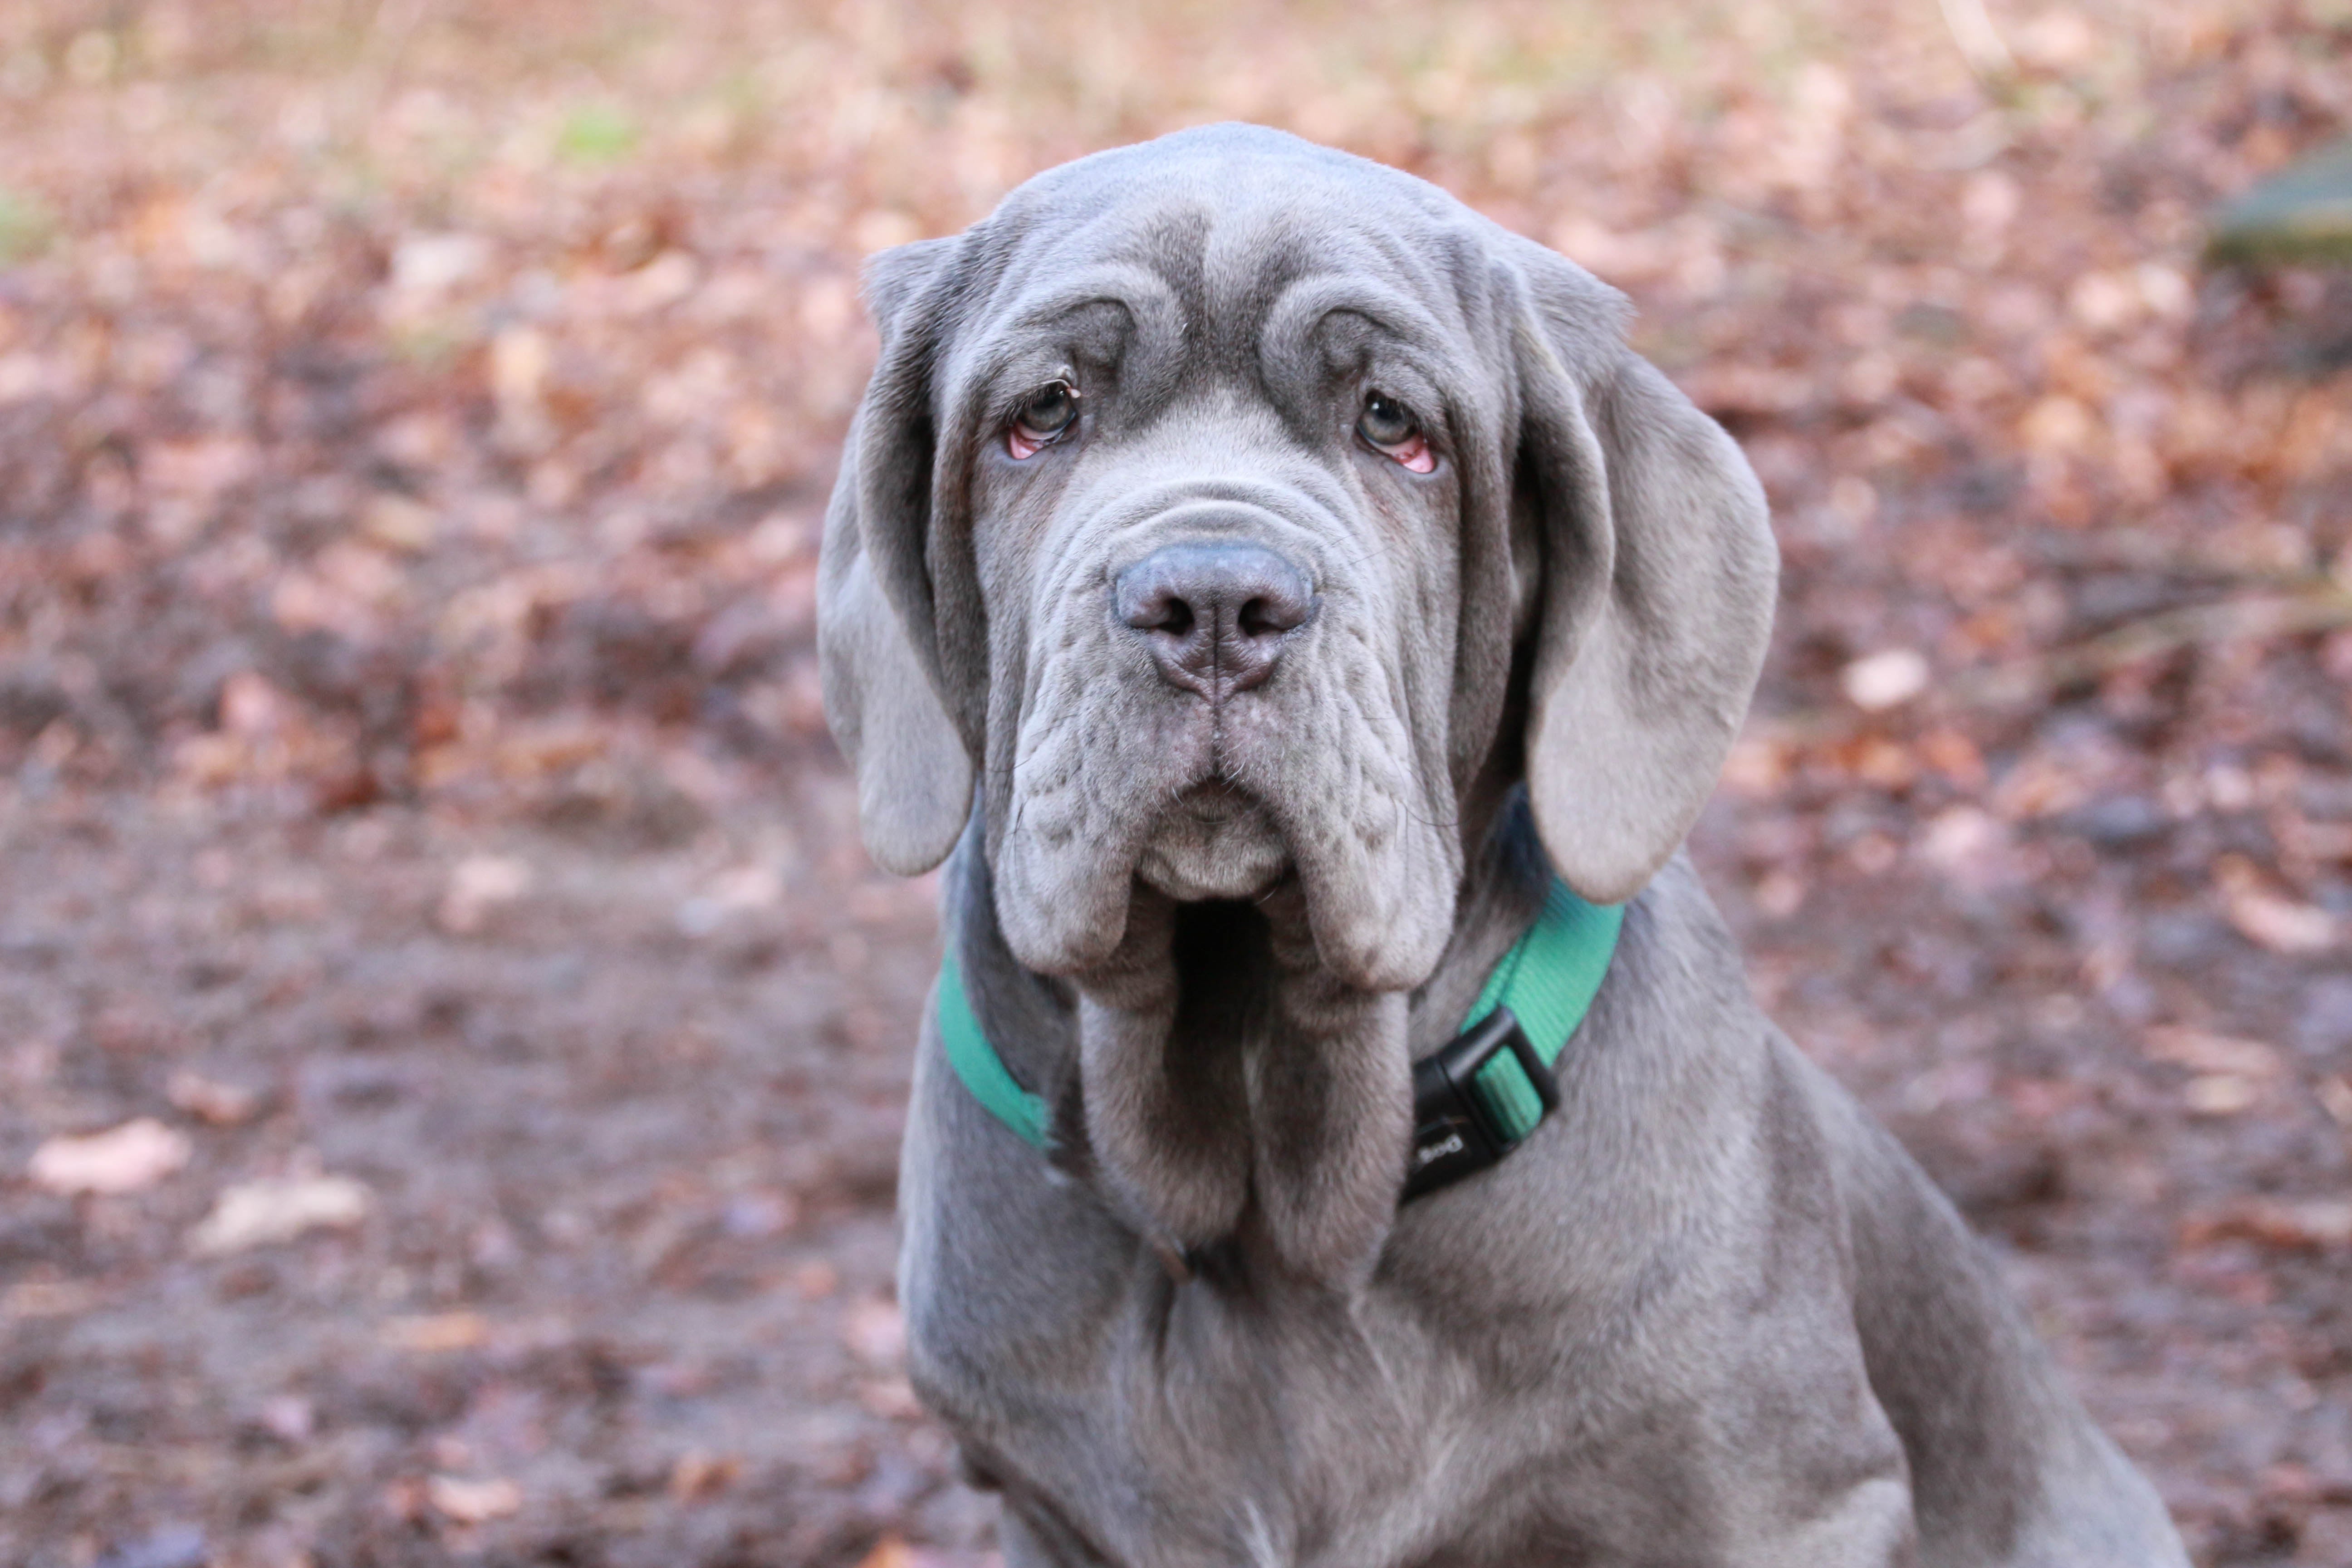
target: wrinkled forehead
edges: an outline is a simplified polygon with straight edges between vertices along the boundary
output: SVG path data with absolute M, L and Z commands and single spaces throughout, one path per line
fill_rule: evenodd
M 1336 311 L 1360 316 L 1386 333 L 1434 353 L 1463 342 L 1486 291 L 1488 250 L 1481 219 L 1444 192 L 1402 173 L 1282 138 L 1201 134 L 1090 157 L 1038 177 L 1013 193 L 987 223 L 994 273 L 974 314 L 1011 334 L 1038 331 L 1098 306 L 1124 311 L 1134 326 L 1169 325 L 1185 338 L 1193 353 L 1234 360 Z

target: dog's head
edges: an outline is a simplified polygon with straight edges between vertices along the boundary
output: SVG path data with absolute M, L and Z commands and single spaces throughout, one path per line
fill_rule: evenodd
M 1249 897 L 1296 873 L 1324 965 L 1369 991 L 1412 987 L 1433 969 L 1449 934 L 1468 834 L 1502 788 L 1524 773 L 1543 845 L 1570 887 L 1600 902 L 1630 897 L 1674 851 L 1711 788 L 1750 694 L 1769 635 L 1777 565 L 1760 489 L 1730 438 L 1622 343 L 1623 299 L 1565 259 L 1503 230 L 1422 180 L 1270 131 L 1224 126 L 1097 155 L 1037 176 L 966 234 L 885 252 L 868 279 L 883 353 L 858 416 L 825 534 L 819 627 L 827 714 L 856 772 L 865 838 L 885 868 L 914 873 L 942 859 L 966 823 L 977 772 L 1001 921 L 1014 955 L 1043 973 L 1082 973 L 1118 946 L 1136 878 L 1179 900 Z

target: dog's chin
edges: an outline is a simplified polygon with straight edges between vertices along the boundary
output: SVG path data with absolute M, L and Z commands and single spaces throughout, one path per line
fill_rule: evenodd
M 1171 899 L 1183 902 L 1256 898 L 1272 888 L 1289 867 L 1289 851 L 1264 807 L 1247 795 L 1213 783 L 1190 788 L 1171 805 L 1147 842 L 1137 872 L 1146 884 Z

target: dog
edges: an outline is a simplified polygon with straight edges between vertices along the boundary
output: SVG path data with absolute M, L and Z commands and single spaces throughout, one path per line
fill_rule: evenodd
M 1893 1140 L 1759 1013 L 1729 935 L 1680 850 L 1747 710 L 1769 635 L 1779 565 L 1761 489 L 1732 439 L 1624 343 L 1627 301 L 1576 266 L 1404 174 L 1265 129 L 1227 125 L 1097 154 L 1034 177 L 966 233 L 884 251 L 867 271 L 881 352 L 848 439 L 822 544 L 818 628 L 826 714 L 855 773 L 863 839 L 885 869 L 943 876 L 947 958 L 918 1051 L 901 1173 L 901 1294 L 914 1386 L 956 1436 L 969 1479 L 1000 1491 L 1010 1568 L 1215 1564 L 2169 1568 L 2188 1562 L 2159 1500 L 2063 1384 L 1962 1221 Z M 1405 1203 L 1412 1162 L 1461 1157 L 1461 1137 L 1421 1144 L 1424 1079 L 1502 965 L 1556 908 L 1607 921 L 1596 985 L 1551 1069 L 1510 1047 L 1554 1105 L 1517 1145 Z

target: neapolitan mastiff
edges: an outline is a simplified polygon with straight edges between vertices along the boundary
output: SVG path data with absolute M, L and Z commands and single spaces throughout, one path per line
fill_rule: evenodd
M 968 232 L 883 253 L 868 279 L 883 347 L 845 458 L 824 537 L 819 626 L 828 716 L 856 770 L 864 837 L 884 868 L 914 874 L 947 858 L 948 965 L 920 1048 L 903 1163 L 901 1289 L 916 1387 L 955 1433 L 973 1479 L 1002 1489 L 1009 1564 L 1888 1565 L 2144 1568 L 2186 1563 L 2161 1504 L 2064 1388 L 1961 1221 L 1895 1143 L 1759 1014 L 1727 931 L 1678 849 L 1747 709 L 1771 623 L 1778 563 L 1760 489 L 1733 441 L 1623 343 L 1621 295 L 1414 177 L 1265 130 L 1224 126 L 1092 156 L 1032 179 Z M 1442 1052 L 1542 909 L 1621 904 L 1598 989 L 1558 1058 L 1556 1105 L 1504 1159 L 1400 1205 L 1416 1140 L 1417 1063 Z

